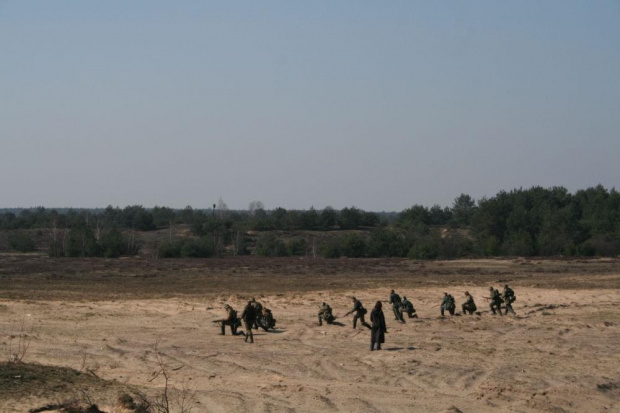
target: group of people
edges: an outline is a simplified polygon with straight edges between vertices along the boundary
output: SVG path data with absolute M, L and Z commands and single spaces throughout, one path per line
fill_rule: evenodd
M 366 310 L 357 298 L 352 297 L 353 304 L 353 308 L 348 312 L 344 316 L 354 313 L 353 322 L 353 328 L 356 328 L 358 320 L 366 327 L 371 330 L 371 343 L 370 350 L 381 350 L 381 344 L 384 343 L 384 336 L 387 331 L 385 319 L 382 309 L 382 301 L 377 301 L 370 315 L 370 325 L 365 320 Z M 517 299 L 514 292 L 506 283 L 503 293 L 496 289 L 490 287 L 490 297 L 484 297 L 490 301 L 490 309 L 494 315 L 498 313 L 502 315 L 502 304 L 504 304 L 506 316 L 509 312 L 516 316 L 516 314 L 511 304 Z M 398 294 L 392 289 L 391 291 L 388 303 L 392 305 L 395 320 L 405 324 L 405 320 L 403 314 L 408 314 L 409 318 L 417 318 L 417 314 L 412 303 L 403 296 L 402 301 Z M 455 315 L 456 307 L 454 296 L 446 292 L 440 305 L 441 316 L 444 317 L 445 311 L 448 311 L 451 316 Z M 467 291 L 464 293 L 466 301 L 461 304 L 462 313 L 471 315 L 477 312 L 477 308 L 473 296 Z M 323 315 L 327 313 L 325 309 L 329 309 L 328 313 L 331 318 L 331 324 L 335 318 L 334 318 L 331 311 L 331 307 L 327 304 L 323 303 L 319 315 L 319 325 L 322 325 L 322 321 L 328 321 Z
M 220 335 L 225 335 L 225 326 L 230 326 L 232 336 L 241 335 L 245 336 L 245 342 L 255 343 L 252 330 L 260 328 L 266 331 L 271 328 L 275 328 L 276 322 L 270 309 L 264 306 L 259 302 L 252 298 L 245 307 L 240 317 L 238 317 L 237 312 L 228 303 L 224 307 L 227 313 L 226 318 L 219 320 L 214 320 L 214 323 L 218 323 L 221 327 L 221 331 Z M 237 330 L 241 327 L 242 321 L 246 332 Z
M 254 343 L 252 329 L 262 328 L 266 331 L 275 327 L 275 320 L 271 311 L 252 298 L 247 304 L 241 316 L 237 318 L 237 313 L 230 305 L 226 303 L 227 318 L 214 321 L 221 324 L 221 335 L 225 335 L 225 326 L 229 324 L 232 335 L 244 335 L 246 342 Z M 365 317 L 368 312 L 356 297 L 352 297 L 353 305 L 352 309 L 346 313 L 344 317 L 353 314 L 353 329 L 357 328 L 358 321 L 365 327 L 371 330 L 371 342 L 370 351 L 381 350 L 381 345 L 385 340 L 387 329 L 381 301 L 377 301 L 370 315 L 370 324 L 366 322 Z M 502 292 L 490 286 L 490 297 L 483 297 L 489 301 L 490 309 L 495 316 L 498 312 L 502 315 L 502 303 L 506 314 L 511 313 L 517 315 L 511 305 L 517 299 L 514 292 L 506 283 Z M 396 321 L 405 323 L 404 313 L 410 318 L 417 318 L 418 316 L 412 303 L 405 296 L 401 298 L 395 291 L 391 290 L 388 303 L 392 305 L 392 310 Z M 320 327 L 324 323 L 333 324 L 336 318 L 330 305 L 323 301 L 318 313 L 318 323 Z M 446 310 L 451 316 L 455 315 L 456 309 L 455 298 L 450 294 L 445 292 L 440 305 L 440 313 L 444 318 Z M 462 313 L 472 315 L 478 310 L 473 297 L 469 292 L 465 291 L 465 301 L 461 305 Z M 245 332 L 236 332 L 241 325 L 242 320 L 245 327 Z

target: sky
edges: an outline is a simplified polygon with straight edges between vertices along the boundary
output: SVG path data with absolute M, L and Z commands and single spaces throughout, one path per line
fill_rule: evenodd
M 601 184 L 609 188 L 620 186 L 620 1 L 454 1 L 372 0 L 100 1 L 0 1 L 0 207 L 96 207 L 133 205 L 205 208 L 223 199 L 231 209 L 245 209 L 252 200 L 262 201 L 266 208 L 298 209 L 353 206 L 371 211 L 399 211 L 415 204 L 448 206 L 463 192 L 477 199 L 515 188 L 563 186 L 573 191 Z

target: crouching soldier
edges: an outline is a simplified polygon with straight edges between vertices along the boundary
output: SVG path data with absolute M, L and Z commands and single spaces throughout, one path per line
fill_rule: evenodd
M 328 324 L 332 324 L 334 322 L 335 318 L 332 313 L 332 309 L 327 303 L 323 302 L 318 314 L 318 322 L 319 326 L 322 326 L 322 322 L 324 321 Z
M 447 293 L 444 293 L 444 297 L 440 306 L 441 311 L 441 315 L 443 318 L 444 314 L 444 310 L 449 312 L 451 316 L 453 316 L 455 312 L 455 301 L 452 295 Z
M 216 320 L 220 325 L 221 331 L 220 335 L 225 335 L 225 327 L 226 325 L 230 326 L 231 333 L 233 336 L 238 334 L 237 329 L 240 324 L 240 320 L 237 317 L 237 312 L 227 303 L 224 308 L 227 312 L 227 318 L 220 320 Z
M 274 318 L 271 310 L 265 307 L 263 307 L 262 311 L 262 315 L 259 322 L 260 327 L 265 331 L 266 331 L 270 328 L 274 329 L 275 328 L 276 322 L 275 318 Z
M 410 318 L 418 318 L 418 316 L 415 309 L 413 305 L 407 298 L 404 295 L 401 304 L 401 308 L 402 312 L 408 314 L 409 319 Z
M 473 298 L 467 290 L 465 293 L 466 300 L 462 305 L 462 310 L 463 314 L 470 314 L 470 315 L 477 311 L 477 308 Z

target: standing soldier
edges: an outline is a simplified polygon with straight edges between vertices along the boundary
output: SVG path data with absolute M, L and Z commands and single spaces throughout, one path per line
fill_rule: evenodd
M 237 335 L 237 328 L 238 324 L 237 313 L 228 303 L 224 307 L 227 312 L 227 317 L 219 321 L 221 327 L 221 331 L 220 335 L 225 335 L 225 326 L 229 324 L 232 336 Z
M 357 323 L 358 318 L 362 325 L 371 330 L 371 326 L 365 321 L 364 315 L 368 312 L 362 305 L 361 302 L 354 297 L 351 298 L 354 304 L 353 308 L 343 316 L 346 316 L 350 314 L 355 313 L 353 320 L 353 327 L 355 330 Z
M 403 296 L 403 299 L 401 303 L 401 310 L 402 312 L 407 313 L 409 318 L 418 318 L 418 316 L 415 309 L 413 305 L 410 301 L 408 301 L 407 297 Z
M 506 315 L 510 312 L 514 315 L 516 316 L 516 314 L 512 307 L 512 303 L 516 300 L 516 297 L 514 291 L 506 284 L 504 287 L 503 297 L 505 304 L 505 309 Z
M 253 323 L 254 325 L 254 329 L 258 329 L 259 327 L 259 319 L 261 316 L 263 311 L 263 307 L 261 303 L 256 301 L 254 297 L 252 298 L 251 299 L 251 305 L 253 306 L 255 314 L 255 319 Z
M 441 316 L 443 317 L 446 310 L 450 313 L 451 316 L 453 316 L 455 312 L 455 301 L 453 297 L 445 291 L 444 296 L 442 302 L 440 306 L 441 312 Z
M 402 304 L 400 296 L 392 289 L 391 292 L 389 300 L 389 304 L 392 304 L 392 307 L 395 318 L 395 320 L 399 321 L 403 323 L 405 322 L 401 310 L 401 304 Z
M 332 313 L 332 309 L 327 303 L 323 302 L 318 314 L 318 320 L 319 326 L 322 326 L 322 322 L 324 321 L 328 324 L 332 324 L 335 319 L 335 318 Z
M 497 290 L 492 287 L 489 288 L 491 297 L 485 297 L 491 300 L 489 304 L 493 315 L 497 315 L 496 310 L 498 311 L 500 315 L 503 315 L 501 309 L 501 305 L 503 301 L 499 292 L 499 290 Z
M 254 343 L 252 329 L 257 316 L 254 306 L 252 305 L 252 301 L 248 301 L 248 303 L 244 309 L 241 317 L 244 322 L 245 330 L 246 330 L 245 334 L 245 342 L 247 343 L 249 337 L 250 343 Z
M 463 314 L 470 314 L 470 315 L 477 311 L 477 308 L 473 298 L 467 290 L 465 293 L 466 300 L 462 305 L 462 310 Z

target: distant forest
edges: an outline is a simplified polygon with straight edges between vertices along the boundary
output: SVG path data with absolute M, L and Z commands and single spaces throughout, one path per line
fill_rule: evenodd
M 23 209 L 0 209 L 0 229 L 8 233 L 8 244 L 12 249 L 25 252 L 35 250 L 34 236 L 45 237 L 47 250 L 54 257 L 96 256 L 113 257 L 137 254 L 141 247 L 137 233 L 169 229 L 171 235 L 157 246 L 156 257 L 205 257 L 250 254 L 269 256 L 312 255 L 330 258 L 347 257 L 407 257 L 415 259 L 503 256 L 614 256 L 620 255 L 620 193 L 600 185 L 573 193 L 562 187 L 517 189 L 477 200 L 466 194 L 459 195 L 450 207 L 415 205 L 400 212 L 370 212 L 351 207 L 338 210 L 329 207 L 321 210 L 288 210 L 281 208 L 266 211 L 261 202 L 253 201 L 247 210 L 229 210 L 222 200 L 211 209 L 174 209 L 156 206 L 150 209 L 137 205 L 121 208 L 109 206 L 104 209 L 47 209 L 42 207 Z M 303 235 L 317 231 L 334 234 L 318 246 Z M 189 236 L 173 236 L 173 229 L 180 226 L 188 228 Z M 297 236 L 287 241 L 281 237 L 282 232 L 295 232 Z

